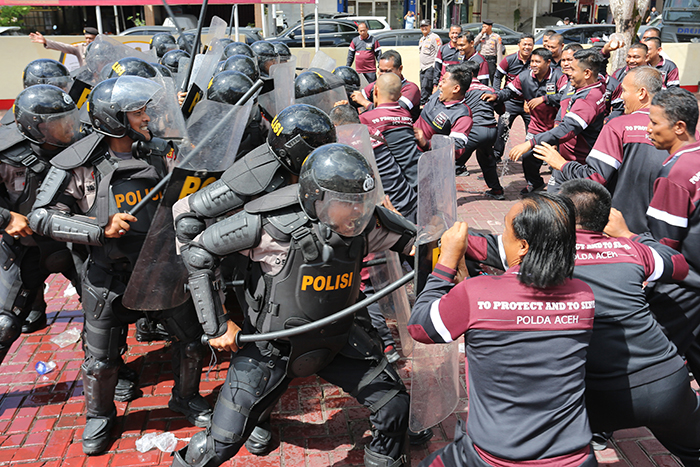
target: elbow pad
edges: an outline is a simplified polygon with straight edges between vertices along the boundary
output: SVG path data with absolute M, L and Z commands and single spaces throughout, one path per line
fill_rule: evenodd
M 217 180 L 206 187 L 190 195 L 189 200 L 190 210 L 202 218 L 215 218 L 220 216 L 244 205 L 248 198 L 234 192 L 226 183 L 221 180 Z
M 99 226 L 96 219 L 80 215 L 71 215 L 43 208 L 39 208 L 31 212 L 28 217 L 29 225 L 33 231 L 61 242 L 67 242 L 97 246 L 102 246 L 104 243 L 104 229 Z

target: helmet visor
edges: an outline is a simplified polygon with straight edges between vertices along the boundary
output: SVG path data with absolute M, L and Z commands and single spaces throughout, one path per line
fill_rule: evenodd
M 375 209 L 376 201 L 376 190 L 374 189 L 365 193 L 343 193 L 331 191 L 325 191 L 322 199 L 315 202 L 315 208 L 319 220 L 341 236 L 350 237 L 356 236 L 363 232 L 371 219 Z
M 50 115 L 45 115 L 41 118 L 42 122 L 38 126 L 39 131 L 43 134 L 44 138 L 43 142 L 58 147 L 67 147 L 74 143 L 79 138 L 80 128 L 79 110 L 77 107 L 69 111 L 63 113 Z
M 117 79 L 112 91 L 110 104 L 123 112 L 129 112 L 139 110 L 149 104 L 152 105 L 156 104 L 164 94 L 162 86 L 158 82 L 136 76 L 122 76 Z

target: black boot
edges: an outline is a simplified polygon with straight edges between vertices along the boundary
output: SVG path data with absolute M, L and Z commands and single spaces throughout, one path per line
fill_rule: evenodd
M 198 340 L 185 344 L 174 344 L 172 363 L 175 383 L 168 406 L 172 410 L 183 414 L 194 425 L 200 427 L 209 427 L 211 423 L 212 409 L 208 403 L 199 393 L 199 387 L 203 365 L 204 347 Z
M 268 421 L 259 424 L 252 432 L 245 443 L 246 449 L 252 454 L 260 456 L 265 455 L 270 449 L 272 440 L 272 436 L 270 422 Z
M 83 451 L 86 455 L 97 455 L 106 450 L 110 441 L 110 432 L 116 421 L 116 409 L 113 402 L 114 392 L 118 377 L 118 364 L 104 360 L 96 360 L 90 357 L 82 366 L 84 389 L 86 404 L 86 416 L 87 420 L 82 439 Z
M 141 396 L 142 392 L 138 387 L 138 374 L 126 365 L 123 360 L 120 363 L 118 374 L 118 381 L 115 390 L 114 400 L 116 401 L 125 402 L 133 400 Z
M 136 330 L 135 336 L 137 341 L 142 342 L 162 341 L 166 341 L 170 339 L 170 336 L 161 323 L 155 323 L 144 317 L 138 319 L 135 324 Z
M 36 296 L 33 301 L 31 306 L 31 310 L 24 322 L 22 328 L 22 333 L 28 334 L 45 328 L 47 324 L 46 309 L 47 306 L 44 299 L 43 288 L 43 283 L 39 291 L 36 292 Z
M 365 454 L 364 459 L 365 467 L 404 467 L 406 464 L 404 455 L 402 455 L 396 460 L 388 456 L 380 454 L 370 450 L 366 445 L 365 448 Z

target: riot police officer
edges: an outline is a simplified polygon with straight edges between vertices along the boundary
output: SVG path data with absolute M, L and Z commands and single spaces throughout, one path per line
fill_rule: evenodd
M 246 276 L 246 316 L 242 331 L 248 334 L 283 330 L 319 320 L 356 302 L 359 292 L 359 274 L 363 257 L 370 252 L 391 249 L 405 253 L 412 248 L 416 226 L 376 204 L 378 200 L 373 171 L 364 156 L 351 147 L 340 144 L 329 144 L 314 150 L 302 165 L 298 185 L 290 185 L 246 204 L 244 210 L 198 233 L 196 229 L 181 229 L 178 234 L 195 236 L 181 253 L 190 273 L 189 286 L 201 321 L 213 348 L 235 351 L 213 416 L 211 429 L 194 435 L 189 446 L 176 454 L 173 466 L 208 467 L 218 466 L 236 454 L 260 419 L 266 417 L 294 378 L 317 374 L 347 391 L 370 409 L 374 437 L 365 450 L 365 465 L 380 467 L 405 465 L 406 432 L 408 424 L 408 395 L 399 376 L 383 355 L 381 343 L 351 315 L 325 327 L 283 340 L 250 344 L 238 348 L 235 338 L 240 328 L 226 317 L 214 289 L 214 270 L 220 258 L 237 252 L 252 260 Z
M 55 60 L 49 59 L 37 59 L 29 63 L 25 68 L 23 72 L 23 84 L 24 88 L 38 84 L 48 84 L 56 86 L 67 92 L 70 88 L 72 81 L 69 73 L 66 67 L 61 63 Z
M 65 244 L 34 235 L 25 217 L 29 212 L 36 198 L 37 189 L 50 168 L 50 159 L 79 138 L 79 111 L 69 95 L 57 87 L 45 84 L 37 84 L 21 92 L 15 101 L 14 114 L 19 132 L 2 129 L 3 135 L 0 139 L 0 179 L 2 183 L 0 199 L 0 228 L 4 231 L 0 243 L 2 266 L 0 270 L 0 364 L 20 332 L 32 332 L 46 326 L 45 303 L 43 299 L 43 287 L 45 279 L 52 273 L 62 272 L 80 290 L 78 278 L 71 254 Z
M 82 367 L 87 421 L 82 440 L 83 450 L 88 455 L 98 454 L 107 448 L 111 429 L 117 419 L 113 398 L 128 326 L 143 314 L 123 307 L 121 300 L 160 197 L 149 192 L 167 171 L 167 165 L 175 161 L 174 151 L 158 151 L 162 147 L 173 147 L 154 140 L 148 128 L 150 118 L 147 105 L 157 104 L 164 90 L 157 82 L 136 76 L 107 79 L 95 86 L 88 100 L 88 113 L 95 132 L 69 148 L 52 160 L 52 168 L 41 188 L 33 210 L 28 217 L 34 231 L 61 241 L 88 245 L 89 256 L 82 274 L 83 306 L 85 321 L 83 334 L 85 357 Z M 172 363 L 175 383 L 168 408 L 185 415 L 190 422 L 201 427 L 210 424 L 211 408 L 199 393 L 204 348 L 200 340 L 202 331 L 190 301 L 178 307 L 153 314 L 162 322 L 173 340 Z M 150 197 L 151 202 L 135 217 L 125 212 L 138 201 Z
M 175 39 L 171 34 L 165 33 L 157 33 L 151 38 L 150 45 L 151 50 L 155 49 L 156 55 L 158 59 L 162 58 L 168 51 L 173 50 L 178 48 L 178 45 Z

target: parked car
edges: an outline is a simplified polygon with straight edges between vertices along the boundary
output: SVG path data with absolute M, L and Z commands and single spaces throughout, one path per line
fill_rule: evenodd
M 493 23 L 493 31 L 501 36 L 503 45 L 516 45 L 518 42 L 522 34 L 498 23 Z M 468 24 L 461 24 L 463 32 L 471 32 L 475 37 L 481 31 L 483 23 L 466 23 Z
M 389 31 L 379 32 L 371 35 L 377 39 L 383 50 L 393 47 L 402 46 L 418 46 L 419 41 L 422 36 L 422 32 L 418 29 L 394 29 Z M 432 32 L 436 33 L 444 43 L 449 42 L 449 31 L 443 30 L 432 30 Z
M 319 43 L 321 47 L 348 47 L 354 37 L 358 36 L 357 25 L 351 21 L 334 19 L 319 20 Z M 301 24 L 297 24 L 286 29 L 277 36 L 265 38 L 265 40 L 285 43 L 288 47 L 301 47 L 302 43 Z M 304 24 L 304 38 L 306 46 L 313 46 L 315 42 L 315 25 L 314 21 L 306 21 Z
M 16 36 L 23 35 L 20 30 L 20 27 L 14 26 L 3 26 L 5 27 L 0 27 L 0 35 L 5 36 Z
M 139 26 L 130 28 L 129 28 L 121 32 L 119 36 L 139 35 L 146 36 L 150 36 L 154 35 L 158 33 L 168 33 L 173 35 L 177 35 L 178 31 L 176 27 L 162 26 Z
M 586 25 L 568 26 L 557 26 L 550 28 L 564 37 L 564 44 L 573 43 L 586 44 L 598 42 L 603 42 L 607 41 L 609 36 L 615 32 L 615 25 L 611 24 L 584 24 Z M 544 31 L 537 34 L 535 38 L 535 45 L 541 45 Z
M 348 16 L 341 19 L 343 19 L 355 22 L 358 26 L 362 22 L 366 23 L 369 31 L 372 35 L 381 31 L 388 31 L 392 29 L 386 20 L 386 16 Z
M 239 27 L 239 34 L 245 35 L 245 42 L 248 44 L 252 44 L 252 43 L 260 40 L 264 40 L 260 28 Z M 235 32 L 235 28 L 231 27 L 227 27 L 225 32 L 227 38 L 229 34 L 233 34 Z M 209 28 L 207 27 L 202 27 L 202 35 L 208 34 Z M 191 29 L 184 31 L 190 33 L 196 33 L 196 28 L 195 29 Z

